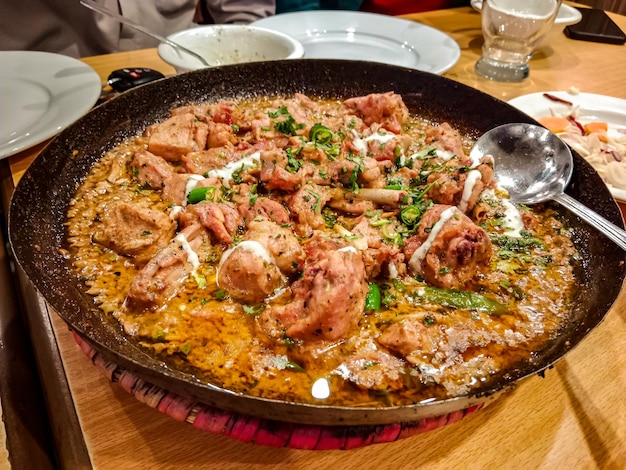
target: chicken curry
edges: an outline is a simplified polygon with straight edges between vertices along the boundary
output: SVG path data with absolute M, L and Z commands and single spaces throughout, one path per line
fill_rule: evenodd
M 569 229 L 550 206 L 529 207 L 512 204 L 497 186 L 489 154 L 474 162 L 467 154 L 472 141 L 445 122 L 435 123 L 410 114 L 401 97 L 390 92 L 337 100 L 321 99 L 304 95 L 189 105 L 172 110 L 170 117 L 106 153 L 95 165 L 70 203 L 65 252 L 71 267 L 83 281 L 104 315 L 116 318 L 127 337 L 169 366 L 236 393 L 294 402 L 346 406 L 396 406 L 464 395 L 512 365 L 532 357 L 567 320 L 579 262 Z

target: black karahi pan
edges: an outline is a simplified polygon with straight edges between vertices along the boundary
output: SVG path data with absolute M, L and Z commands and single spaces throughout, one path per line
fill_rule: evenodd
M 221 409 L 272 420 L 321 425 L 371 425 L 409 422 L 450 413 L 490 400 L 522 379 L 545 370 L 581 341 L 603 318 L 619 294 L 626 271 L 626 254 L 583 222 L 563 209 L 559 209 L 575 232 L 575 243 L 583 258 L 571 321 L 541 350 L 536 352 L 529 360 L 503 371 L 486 385 L 463 397 L 392 408 L 337 407 L 299 404 L 240 395 L 200 381 L 192 375 L 175 369 L 150 356 L 122 334 L 119 324 L 114 320 L 107 320 L 95 306 L 84 285 L 68 267 L 59 249 L 64 246 L 65 232 L 64 220 L 69 201 L 92 166 L 105 152 L 154 123 L 168 117 L 170 109 L 187 103 L 302 93 L 322 97 L 349 97 L 390 90 L 400 94 L 411 111 L 437 122 L 447 121 L 462 132 L 476 136 L 498 125 L 509 122 L 535 122 L 531 118 L 502 101 L 454 81 L 428 73 L 376 63 L 332 60 L 293 60 L 264 63 L 242 64 L 202 70 L 165 79 L 134 89 L 98 107 L 65 130 L 44 149 L 21 179 L 12 198 L 9 215 L 9 237 L 18 263 L 44 298 L 80 337 L 106 358 L 145 380 L 170 391 Z M 575 173 L 566 192 L 623 228 L 619 209 L 602 180 L 586 161 L 575 154 Z

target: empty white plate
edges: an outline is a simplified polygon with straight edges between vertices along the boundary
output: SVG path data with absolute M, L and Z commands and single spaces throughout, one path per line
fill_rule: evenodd
M 280 31 L 290 35 L 302 43 L 305 49 L 305 58 L 317 58 L 374 61 L 411 68 L 433 73 L 440 74 L 452 67 L 460 58 L 460 47 L 451 37 L 436 29 L 416 22 L 385 15 L 360 12 L 338 11 L 304 11 L 276 15 L 256 21 L 253 25 Z
M 102 86 L 99 75 L 90 67 L 79 60 L 63 55 L 44 52 L 28 51 L 0 51 L 0 62 L 3 66 L 0 70 L 0 158 L 5 158 L 37 144 L 53 136 L 82 116 L 93 107 L 101 93 Z

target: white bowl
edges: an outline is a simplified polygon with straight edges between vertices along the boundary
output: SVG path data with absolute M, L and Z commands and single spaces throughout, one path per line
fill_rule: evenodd
M 540 46 L 549 44 L 555 35 L 562 33 L 565 27 L 580 22 L 582 18 L 580 11 L 575 8 L 565 4 L 560 5 L 554 24 L 550 32 L 547 33 L 540 41 L 539 47 Z M 476 11 L 481 11 L 482 5 L 482 0 L 471 0 L 471 5 Z
M 246 25 L 210 25 L 197 27 L 172 34 L 168 38 L 200 55 L 212 66 L 216 66 L 237 63 L 267 61 L 300 58 L 304 57 L 304 49 L 301 43 L 287 34 L 263 28 Z M 199 60 L 191 55 L 177 50 L 166 43 L 161 43 L 158 47 L 158 53 L 162 60 L 173 66 L 178 73 L 199 69 L 205 67 Z

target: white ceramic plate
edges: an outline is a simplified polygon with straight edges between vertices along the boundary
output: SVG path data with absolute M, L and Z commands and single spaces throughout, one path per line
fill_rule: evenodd
M 460 48 L 452 38 L 438 30 L 422 24 L 389 16 L 370 13 L 341 11 L 304 11 L 276 15 L 256 21 L 253 25 L 280 31 L 292 36 L 302 43 L 305 49 L 305 58 L 345 59 L 350 60 L 366 60 L 402 66 L 438 74 L 445 72 L 457 62 L 460 56 Z
M 578 23 L 582 17 L 581 13 L 575 8 L 565 4 L 561 4 L 559 10 L 555 19 L 555 24 L 565 26 Z M 482 0 L 471 0 L 471 5 L 476 11 L 481 11 L 482 7 Z
M 545 97 L 544 92 L 570 102 L 578 108 L 578 121 L 583 124 L 592 121 L 603 121 L 608 123 L 608 133 L 626 132 L 626 100 L 602 95 L 585 93 L 575 94 L 559 91 L 542 92 L 525 95 L 509 100 L 510 104 L 536 119 L 546 116 L 567 114 L 571 107 L 566 104 L 556 102 Z M 608 186 L 613 196 L 621 201 L 626 201 L 626 190 Z
M 0 145 L 0 159 L 7 157 L 33 146 L 55 135 L 90 110 L 100 96 L 102 85 L 98 74 L 90 67 L 82 62 L 67 56 L 52 53 L 29 51 L 0 51 Z

